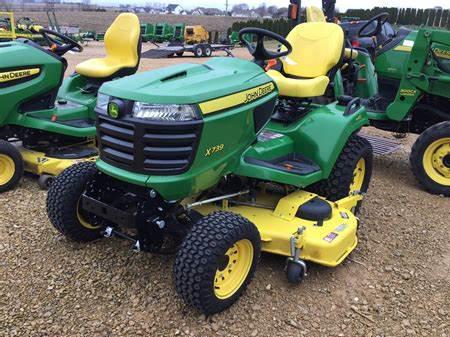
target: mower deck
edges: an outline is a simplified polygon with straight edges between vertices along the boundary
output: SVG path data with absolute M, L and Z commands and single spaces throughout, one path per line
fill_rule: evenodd
M 17 147 L 21 154 L 24 162 L 25 170 L 30 173 L 43 177 L 53 178 L 67 168 L 77 163 L 87 161 L 95 161 L 97 158 L 97 151 L 93 143 L 90 143 L 82 145 L 65 147 L 66 148 L 57 149 L 54 154 L 50 152 L 45 153 L 24 148 L 23 146 L 19 145 Z
M 349 209 L 363 198 L 359 196 L 352 196 L 341 201 L 333 203 L 317 197 L 317 195 L 303 191 L 297 191 L 279 199 L 279 195 L 262 193 L 256 197 L 257 203 L 249 203 L 230 200 L 222 202 L 222 208 L 216 204 L 209 204 L 196 207 L 195 210 L 205 215 L 217 211 L 229 211 L 240 215 L 255 224 L 261 236 L 262 246 L 262 251 L 289 257 L 295 256 L 294 248 L 301 249 L 300 258 L 304 260 L 330 267 L 334 267 L 340 264 L 353 250 L 357 244 L 357 238 L 356 233 L 358 225 L 358 220 Z

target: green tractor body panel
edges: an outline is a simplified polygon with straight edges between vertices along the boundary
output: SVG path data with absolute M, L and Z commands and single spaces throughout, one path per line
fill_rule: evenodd
M 93 137 L 96 131 L 94 126 L 86 127 L 76 127 L 64 122 L 71 120 L 95 119 L 94 111 L 96 103 L 96 94 L 83 94 L 81 89 L 87 81 L 79 75 L 73 75 L 63 81 L 63 66 L 60 60 L 52 54 L 21 42 L 0 43 L 0 51 L 2 62 L 0 70 L 0 100 L 2 104 L 0 114 L 0 127 L 7 125 L 14 125 L 78 137 Z
M 172 39 L 175 41 L 179 41 L 180 42 L 184 40 L 185 24 L 175 24 L 173 27 L 173 35 Z
M 359 81 L 358 83 L 355 89 L 355 94 L 357 97 L 368 98 L 373 96 L 378 93 L 378 77 L 373 64 L 371 60 L 369 55 L 361 53 L 359 53 L 356 62 L 363 67 L 360 68 L 358 80 L 362 81 L 363 85 L 359 85 Z
M 144 42 L 153 41 L 155 37 L 155 25 L 153 24 L 142 24 L 140 25 L 141 29 L 141 33 L 142 41 Z
M 376 58 L 375 62 L 375 66 L 378 76 L 383 77 L 396 79 L 400 80 L 407 71 L 407 63 L 413 46 L 417 35 L 417 31 L 411 31 L 397 46 L 383 53 L 379 54 Z
M 185 63 L 141 73 L 114 81 L 106 83 L 101 87 L 100 92 L 112 96 L 137 101 L 161 104 L 196 104 L 220 97 L 226 96 L 230 93 L 236 93 L 271 81 L 269 77 L 255 64 L 235 58 L 219 58 L 214 58 L 203 64 L 193 64 Z
M 387 109 L 387 115 L 391 120 L 401 121 L 407 116 L 421 95 L 428 94 L 443 97 L 450 98 L 450 68 L 446 62 L 446 57 L 450 56 L 450 32 L 434 30 L 422 29 L 417 32 L 416 39 L 409 57 L 406 62 L 405 76 L 402 77 L 395 101 L 391 103 Z M 439 55 L 435 54 L 437 49 Z
M 144 174 L 143 170 L 129 169 L 119 161 L 111 160 L 123 155 L 134 165 L 129 156 L 140 156 L 136 153 L 119 154 L 126 144 L 120 141 L 112 148 L 108 133 L 104 135 L 101 130 L 130 127 L 134 123 L 134 130 L 140 130 L 139 123 L 145 123 L 145 130 L 154 130 L 149 137 L 155 137 L 156 126 L 154 121 L 140 121 L 133 117 L 130 108 L 117 119 L 112 119 L 106 111 L 99 111 L 99 134 L 100 158 L 96 165 L 101 171 L 120 180 L 154 189 L 166 200 L 179 200 L 212 187 L 224 176 L 233 173 L 244 176 L 261 178 L 299 186 L 305 186 L 318 181 L 329 174 L 348 137 L 368 122 L 363 108 L 349 116 L 343 116 L 344 108 L 333 104 L 321 107 L 317 105 L 308 116 L 287 126 L 269 121 L 274 109 L 278 95 L 277 89 L 271 78 L 267 76 L 262 68 L 251 62 L 230 58 L 215 58 L 202 65 L 194 64 L 183 64 L 140 74 L 104 84 L 99 91 L 103 94 L 111 96 L 111 100 L 121 100 L 125 102 L 143 102 L 153 104 L 195 105 L 201 115 L 201 120 L 185 122 L 167 122 L 159 127 L 172 131 L 173 127 L 184 127 L 201 123 L 201 130 L 198 135 L 198 141 L 192 161 L 188 169 L 178 174 Z M 321 167 L 315 174 L 304 177 L 260 166 L 255 169 L 248 164 L 247 159 L 270 159 L 291 154 L 297 150 Z M 267 142 L 257 141 L 261 132 L 279 133 L 281 139 Z M 141 140 L 134 138 L 134 148 L 147 146 L 140 144 Z
M 9 114 L 12 111 L 19 111 L 22 105 L 32 97 L 36 97 L 49 92 L 56 88 L 62 79 L 63 73 L 63 68 L 61 62 L 45 52 L 18 42 L 0 43 L 1 58 L 0 73 L 0 100 L 1 104 L 0 119 L 0 126 L 18 117 Z
M 339 155 L 346 144 L 349 137 L 363 127 L 368 125 L 368 118 L 364 108 L 360 109 L 352 115 L 344 116 L 345 107 L 334 103 L 324 106 L 318 106 L 304 118 L 297 122 L 288 125 L 272 121 L 266 126 L 265 130 L 274 135 L 267 140 L 263 140 L 251 146 L 241 159 L 241 166 L 237 169 L 237 174 L 251 177 L 277 181 L 299 187 L 305 187 L 328 177 Z M 287 174 L 276 170 L 250 164 L 244 158 L 252 158 L 269 161 L 274 158 L 286 156 L 292 153 L 299 153 L 319 166 L 320 170 L 308 175 Z
M 377 93 L 385 91 L 389 86 L 385 84 L 377 84 L 388 82 L 397 84 L 392 86 L 391 92 L 383 92 L 388 97 L 392 97 L 384 113 L 374 112 L 369 111 L 369 119 L 392 121 L 397 122 L 405 120 L 409 117 L 417 102 L 425 95 L 432 97 L 450 98 L 449 84 L 450 80 L 450 32 L 441 30 L 423 28 L 417 31 L 412 31 L 394 47 L 377 55 L 374 70 L 370 58 L 367 54 L 359 53 L 357 63 L 364 66 L 360 71 L 359 80 L 356 86 L 355 95 L 364 98 L 374 97 Z
M 154 38 L 155 42 L 160 42 L 158 43 L 169 41 L 173 38 L 174 30 L 173 26 L 167 23 L 159 23 L 155 25 L 155 36 Z

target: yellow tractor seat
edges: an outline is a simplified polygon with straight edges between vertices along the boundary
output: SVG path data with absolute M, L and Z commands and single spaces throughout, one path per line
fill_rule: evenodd
M 328 85 L 342 64 L 344 49 L 344 33 L 341 27 L 333 23 L 321 22 L 312 22 L 298 25 L 287 35 L 287 40 L 291 43 L 293 50 L 289 55 L 281 59 L 281 67 L 280 71 L 272 69 L 266 73 L 276 82 L 280 96 L 298 98 L 315 97 L 324 95 Z
M 310 79 L 300 79 L 288 78 L 284 76 L 279 72 L 275 70 L 269 70 L 267 73 L 276 83 L 281 96 L 286 97 L 294 97 L 298 98 L 305 97 L 314 97 L 321 96 L 324 94 L 329 83 L 329 78 L 326 76 L 321 76 Z
M 136 72 L 139 65 L 141 44 L 140 37 L 140 23 L 138 18 L 135 14 L 127 13 L 121 13 L 114 21 L 105 33 L 104 44 L 105 42 L 106 57 L 102 58 L 94 58 L 81 63 L 76 66 L 76 72 L 83 76 L 98 79 L 107 79 L 107 78 L 132 75 Z
M 309 6 L 307 7 L 306 8 L 306 12 L 307 22 L 326 22 L 326 18 L 323 11 L 319 8 L 315 6 Z

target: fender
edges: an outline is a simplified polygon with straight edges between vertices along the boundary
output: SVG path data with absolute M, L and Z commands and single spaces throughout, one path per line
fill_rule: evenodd
M 245 152 L 235 173 L 239 175 L 264 179 L 271 179 L 300 187 L 304 187 L 324 179 L 328 178 L 338 158 L 349 138 L 364 126 L 368 126 L 369 122 L 366 110 L 362 107 L 357 108 L 354 112 L 346 116 L 344 115 L 345 107 L 334 103 L 325 106 L 319 107 L 310 112 L 307 116 L 295 123 L 287 125 L 272 121 L 268 125 L 265 130 L 283 136 L 269 141 L 256 143 Z M 253 165 L 244 159 L 250 157 L 255 159 L 266 160 L 284 156 L 291 153 L 300 153 L 320 167 L 320 170 L 306 175 L 299 175 L 278 171 L 272 168 Z

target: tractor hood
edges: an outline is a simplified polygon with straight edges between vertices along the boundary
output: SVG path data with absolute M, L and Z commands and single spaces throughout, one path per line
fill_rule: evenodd
M 235 58 L 214 58 L 203 64 L 182 64 L 138 74 L 106 83 L 100 89 L 100 93 L 123 99 L 158 104 L 195 104 L 249 89 L 272 81 L 265 73 L 262 68 L 251 62 Z

